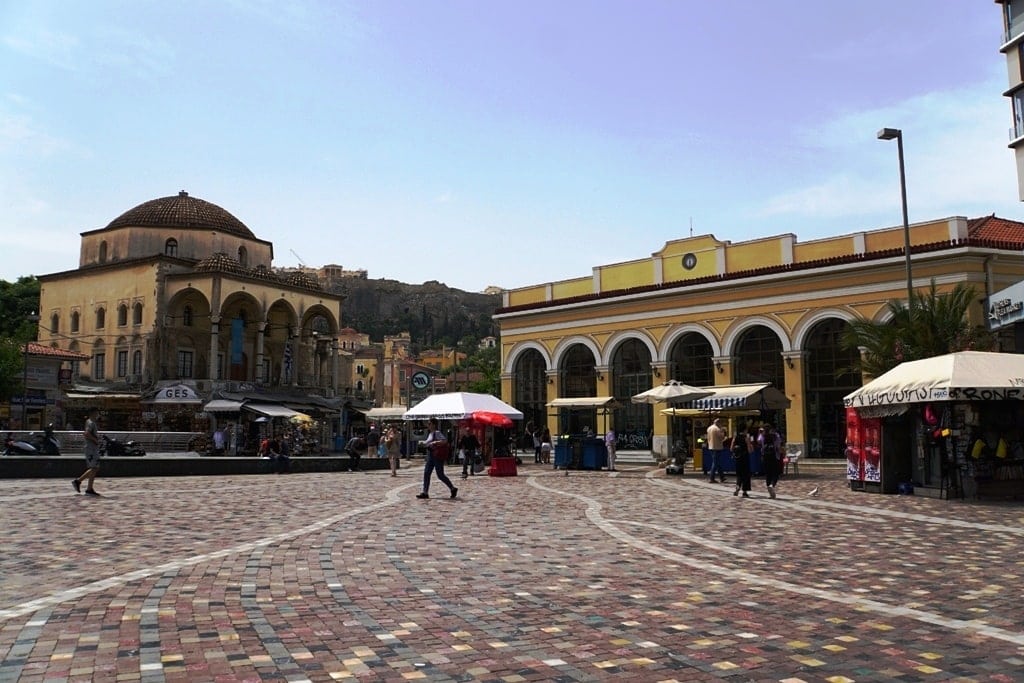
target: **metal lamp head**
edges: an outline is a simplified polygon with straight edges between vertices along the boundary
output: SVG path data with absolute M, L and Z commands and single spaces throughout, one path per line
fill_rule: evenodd
M 891 140 L 900 138 L 902 133 L 901 129 L 889 128 L 881 128 L 877 134 L 877 138 L 881 140 Z

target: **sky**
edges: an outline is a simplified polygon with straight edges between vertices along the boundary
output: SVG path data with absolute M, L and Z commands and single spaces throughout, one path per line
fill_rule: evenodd
M 589 275 L 595 266 L 649 257 L 669 240 L 707 234 L 732 242 L 791 233 L 800 241 L 902 225 L 897 144 L 876 139 L 880 127 L 902 128 L 910 222 L 989 214 L 1024 221 L 1008 133 L 1011 123 L 999 4 L 974 0 L 860 0 L 856 2 L 655 0 L 365 0 L 0 1 L 0 280 L 75 269 L 82 232 L 99 229 L 139 203 L 184 191 L 226 209 L 274 247 L 274 266 L 337 264 L 413 285 L 434 279 L 457 289 L 512 288 Z

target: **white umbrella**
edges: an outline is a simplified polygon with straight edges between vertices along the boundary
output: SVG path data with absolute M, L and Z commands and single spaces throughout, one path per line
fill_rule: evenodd
M 506 416 L 514 420 L 523 420 L 523 413 L 490 394 L 481 394 L 465 392 L 453 392 L 449 393 L 430 395 L 420 403 L 407 411 L 402 416 L 404 420 L 421 420 L 431 418 L 455 420 L 470 418 L 474 412 L 483 411 L 495 413 Z
M 631 397 L 633 403 L 655 404 L 659 403 L 691 401 L 712 395 L 713 391 L 704 388 L 694 387 L 675 380 L 669 380 L 661 385 Z

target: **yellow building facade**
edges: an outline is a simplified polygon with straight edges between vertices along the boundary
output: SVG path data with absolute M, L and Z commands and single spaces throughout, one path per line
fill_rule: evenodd
M 805 242 L 790 234 L 734 243 L 706 235 L 670 241 L 649 257 L 594 267 L 591 275 L 506 291 L 495 319 L 501 329 L 502 396 L 536 424 L 546 424 L 555 433 L 589 428 L 599 432 L 612 425 L 627 441 L 663 457 L 669 454 L 669 440 L 692 426 L 671 424 L 658 405 L 631 404 L 630 397 L 670 379 L 704 387 L 769 382 L 789 398 L 790 408 L 761 416 L 778 424 L 790 443 L 802 443 L 805 456 L 840 458 L 845 430 L 843 396 L 862 384 L 863 377 L 852 371 L 858 352 L 843 349 L 838 341 L 850 320 L 884 320 L 890 300 L 907 298 L 903 227 L 865 231 Z M 942 293 L 964 282 L 978 292 L 978 305 L 969 312 L 976 324 L 984 323 L 984 297 L 1024 279 L 1024 225 L 990 216 L 978 219 L 951 217 L 910 226 L 913 286 L 919 290 L 934 285 Z M 608 412 L 579 410 L 568 417 L 552 415 L 546 405 L 556 398 L 612 397 L 616 406 Z
M 41 276 L 39 341 L 49 346 L 85 354 L 89 359 L 76 365 L 75 380 L 141 400 L 160 383 L 187 381 L 204 400 L 217 391 L 264 392 L 269 389 L 330 397 L 344 395 L 351 371 L 338 343 L 343 297 L 324 291 L 315 279 L 299 272 L 285 279 L 272 272 L 273 245 L 255 236 L 240 220 L 218 206 L 184 193 L 144 202 L 111 221 L 105 228 L 82 233 L 78 269 Z M 146 411 L 140 407 L 121 429 L 166 428 L 167 424 L 140 424 Z

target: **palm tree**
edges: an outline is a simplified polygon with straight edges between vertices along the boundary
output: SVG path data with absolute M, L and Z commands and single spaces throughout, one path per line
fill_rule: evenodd
M 848 325 L 842 339 L 845 349 L 863 349 L 857 370 L 872 376 L 877 376 L 905 361 L 918 360 L 963 350 L 991 350 L 995 344 L 994 336 L 982 326 L 970 324 L 967 314 L 976 297 L 975 288 L 960 282 L 948 294 L 938 294 L 934 280 L 927 292 L 914 291 L 909 309 L 902 301 L 893 300 L 888 303 L 889 319 L 881 323 L 865 320 L 855 320 Z

